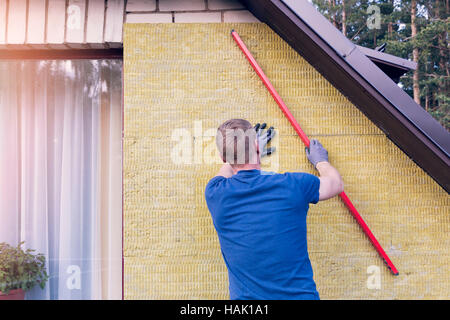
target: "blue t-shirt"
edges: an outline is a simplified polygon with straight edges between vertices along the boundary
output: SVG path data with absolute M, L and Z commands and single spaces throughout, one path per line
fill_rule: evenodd
M 205 195 L 207 204 L 212 216 L 213 222 L 219 238 L 222 254 L 228 270 L 230 299 L 249 299 L 260 300 L 319 299 L 307 250 L 307 237 L 306 218 L 310 203 L 318 203 L 320 181 L 318 177 L 305 173 L 289 173 L 268 175 L 262 174 L 260 170 L 242 170 L 230 178 L 218 176 L 212 178 L 206 186 Z

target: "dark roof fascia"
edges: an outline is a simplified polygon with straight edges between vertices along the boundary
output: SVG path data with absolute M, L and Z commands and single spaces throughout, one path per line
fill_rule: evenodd
M 83 59 L 123 59 L 123 48 L 111 48 L 107 49 L 22 49 L 0 49 L 0 60 L 50 60 Z
M 358 49 L 362 52 L 390 78 L 397 84 L 402 76 L 409 71 L 416 70 L 417 64 L 411 61 L 404 59 L 368 48 L 357 46 Z
M 289 1 L 275 0 L 242 0 L 248 9 L 261 21 L 265 22 L 351 101 L 397 145 L 448 192 L 450 191 L 450 159 L 448 153 L 450 149 L 450 134 L 422 108 L 417 104 L 352 43 L 335 28 L 306 0 Z M 288 7 L 285 2 L 290 4 L 297 12 Z
M 398 84 L 400 81 L 400 79 L 408 70 L 403 69 L 391 66 L 382 62 L 377 61 L 373 59 L 370 60 L 375 63 L 383 72 L 391 78 L 394 82 Z
M 377 61 L 381 63 L 386 64 L 398 68 L 408 71 L 411 70 L 415 70 L 417 67 L 417 63 L 409 60 L 405 59 L 389 54 L 372 49 L 356 45 L 357 48 L 372 61 Z

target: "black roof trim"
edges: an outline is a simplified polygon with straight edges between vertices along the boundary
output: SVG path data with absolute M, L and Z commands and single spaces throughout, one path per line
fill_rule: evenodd
M 389 54 L 372 49 L 357 45 L 355 46 L 372 61 L 378 61 L 382 63 L 390 65 L 397 68 L 403 69 L 407 71 L 411 70 L 415 70 L 417 67 L 417 63 L 409 60 L 405 59 Z
M 17 49 L 0 49 L 0 59 L 5 60 L 55 60 L 64 59 L 62 60 L 71 59 L 123 59 L 123 48 L 111 48 L 107 49 Z
M 356 47 L 362 52 L 376 65 L 388 76 L 396 83 L 400 83 L 400 78 L 406 73 L 411 70 L 415 70 L 417 66 L 415 62 L 397 57 L 389 54 L 372 49 L 359 46 Z

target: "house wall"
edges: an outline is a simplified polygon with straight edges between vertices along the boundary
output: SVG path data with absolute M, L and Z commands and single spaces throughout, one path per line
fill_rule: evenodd
M 320 140 L 329 151 L 330 160 L 342 173 L 347 193 L 400 272 L 397 277 L 391 275 L 358 225 L 337 197 L 312 206 L 308 214 L 308 244 L 316 282 L 322 299 L 449 299 L 450 279 L 448 275 L 450 238 L 450 196 L 417 166 L 353 105 L 266 25 L 261 23 L 212 24 L 125 24 L 124 35 L 124 127 L 124 293 L 126 299 L 228 299 L 227 275 L 216 234 L 204 198 L 204 186 L 220 167 L 219 163 L 206 163 L 208 154 L 214 155 L 213 136 L 218 125 L 228 118 L 245 118 L 253 122 L 266 121 L 278 130 L 277 151 L 263 167 L 270 170 L 315 172 L 305 157 L 303 145 L 230 36 L 231 28 L 237 30 L 307 134 Z M 191 146 L 191 164 L 179 163 L 180 132 L 185 134 L 184 146 Z
M 113 48 L 122 47 L 123 23 L 161 23 L 184 22 L 252 22 L 259 21 L 237 0 L 192 0 L 186 1 L 172 0 L 47 0 L 0 0 L 0 49 L 86 49 Z

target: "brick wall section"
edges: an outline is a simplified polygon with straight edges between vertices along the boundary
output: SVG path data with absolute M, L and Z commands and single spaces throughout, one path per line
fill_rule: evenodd
M 168 23 L 172 22 L 177 23 L 209 23 L 232 22 L 258 22 L 259 20 L 255 17 L 237 0 L 192 0 L 188 1 L 168 0 L 152 0 L 148 1 L 142 0 L 129 0 L 126 7 L 126 23 Z M 169 13 L 173 19 L 168 19 Z
M 123 47 L 122 32 L 124 23 L 182 23 L 259 22 L 239 0 L 95 0 L 35 0 L 31 1 L 23 0 L 0 0 L 0 49 L 87 49 L 112 48 Z

